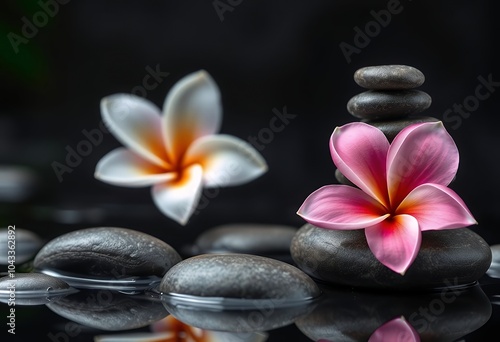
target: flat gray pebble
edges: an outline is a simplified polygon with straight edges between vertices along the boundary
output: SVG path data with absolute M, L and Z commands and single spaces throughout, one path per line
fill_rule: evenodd
M 427 93 L 417 90 L 382 91 L 370 90 L 356 95 L 349 100 L 347 106 L 349 113 L 358 118 L 371 120 L 400 118 L 411 114 L 415 114 L 423 111 L 431 105 L 432 99 Z
M 204 232 L 197 239 L 195 245 L 200 253 L 228 252 L 254 254 L 260 255 L 289 254 L 291 241 L 298 228 L 282 225 L 261 224 L 253 223 L 242 223 L 238 224 L 229 224 L 215 227 Z
M 34 257 L 35 255 L 43 245 L 43 240 L 36 234 L 28 230 L 19 228 L 12 229 L 8 228 L 2 228 L 0 231 L 0 264 L 7 265 L 8 263 L 8 251 L 13 249 L 9 249 L 9 240 L 15 248 L 15 262 L 18 266 Z M 9 239 L 10 235 L 14 239 Z
M 266 257 L 244 254 L 207 254 L 189 258 L 172 267 L 163 278 L 159 286 L 161 292 L 167 294 L 171 293 L 205 297 L 217 297 L 247 299 L 276 299 L 303 300 L 317 296 L 321 293 L 314 281 L 299 269 L 286 263 Z
M 461 285 L 473 283 L 486 273 L 491 263 L 492 256 L 490 247 L 478 234 L 467 228 L 423 232 L 420 250 L 414 262 L 403 276 L 391 270 L 379 262 L 368 247 L 363 229 L 355 230 L 333 230 L 319 228 L 307 223 L 299 231 L 292 241 L 291 252 L 293 259 L 302 270 L 314 278 L 330 283 L 358 287 L 388 289 L 430 289 L 449 286 L 451 284 Z
M 425 77 L 421 71 L 413 67 L 404 65 L 381 65 L 379 66 L 370 66 L 359 69 L 355 72 L 354 77 L 355 82 L 362 87 L 369 89 L 385 90 L 406 89 L 410 89 L 418 87 L 424 83 Z
M 82 275 L 86 275 L 106 278 L 117 279 L 133 276 L 155 276 L 162 277 L 172 266 L 181 261 L 181 257 L 171 246 L 159 239 L 145 233 L 125 228 L 102 227 L 84 229 L 71 232 L 58 237 L 46 244 L 39 252 L 35 258 L 34 265 L 36 269 L 48 269 Z

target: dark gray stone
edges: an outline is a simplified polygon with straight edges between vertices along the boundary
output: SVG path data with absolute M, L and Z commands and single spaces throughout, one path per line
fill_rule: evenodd
M 228 252 L 254 254 L 268 256 L 278 254 L 289 254 L 291 241 L 298 229 L 297 228 L 283 225 L 274 225 L 250 223 L 252 224 L 231 224 L 215 227 L 202 233 L 196 240 L 196 247 L 199 253 L 209 253 Z
M 15 261 L 17 266 L 18 266 L 34 257 L 43 244 L 42 240 L 39 236 L 32 232 L 21 228 L 12 229 L 8 228 L 2 228 L 0 231 L 0 264 L 4 265 L 8 265 L 8 258 L 9 244 L 8 246 L 9 236 L 15 237 Z
M 59 296 L 68 294 L 74 291 L 67 283 L 57 278 L 45 274 L 32 272 L 34 273 L 15 273 L 14 277 L 7 276 L 0 278 L 0 302 L 8 303 L 10 297 L 9 295 L 13 284 L 15 288 L 15 303 L 18 305 L 36 305 L 45 304 Z
M 131 296 L 108 290 L 86 290 L 67 296 L 56 302 L 47 305 L 52 311 L 65 318 L 91 328 L 112 331 L 119 331 L 144 327 L 167 316 L 168 314 L 161 301 L 149 299 L 144 297 Z
M 205 297 L 218 297 L 244 299 L 276 299 L 301 300 L 318 296 L 320 292 L 316 284 L 309 277 L 296 267 L 280 261 L 264 257 L 245 254 L 206 254 L 189 258 L 172 267 L 163 278 L 159 286 L 159 290 L 166 295 L 170 293 Z
M 161 277 L 175 264 L 181 260 L 179 254 L 168 244 L 150 235 L 130 229 L 120 228 L 103 227 L 101 228 L 91 228 L 74 231 L 58 237 L 46 244 L 39 252 L 35 258 L 34 265 L 36 269 L 49 269 L 83 275 L 114 279 L 118 279 L 133 276 L 156 276 Z
M 432 101 L 430 96 L 426 93 L 418 90 L 382 91 L 369 90 L 356 95 L 349 100 L 347 107 L 349 113 L 358 118 L 372 120 L 400 118 L 411 114 L 415 114 L 423 111 L 429 107 Z
M 440 121 L 433 117 L 420 116 L 418 117 L 411 117 L 393 120 L 373 121 L 365 121 L 366 123 L 378 128 L 382 131 L 390 142 L 392 142 L 396 135 L 407 126 L 414 124 L 429 122 L 435 122 Z
M 378 66 L 370 66 L 359 69 L 355 72 L 354 77 L 355 82 L 362 87 L 369 89 L 384 90 L 409 89 L 418 87 L 424 83 L 425 77 L 423 73 L 414 67 L 403 65 L 382 65 Z
M 377 289 L 399 289 L 403 290 L 430 289 L 447 286 L 451 283 L 460 285 L 473 283 L 483 276 L 490 266 L 492 256 L 490 248 L 481 237 L 468 228 L 423 232 L 421 247 L 418 255 L 404 276 L 392 271 L 377 260 L 367 245 L 364 230 L 332 230 L 319 228 L 306 223 L 298 232 L 292 241 L 291 250 L 292 258 L 301 269 L 312 277 L 329 283 Z
M 456 341 L 478 329 L 490 319 L 492 312 L 492 306 L 488 298 L 479 285 L 463 289 L 451 288 L 445 288 L 440 291 L 427 293 L 415 292 L 406 295 L 401 293 L 394 294 L 377 291 L 373 292 L 359 291 L 343 288 L 334 288 L 322 287 L 323 294 L 318 304 L 311 313 L 300 318 L 295 322 L 296 326 L 307 336 L 314 341 L 326 340 L 331 341 L 368 341 L 371 335 L 385 323 L 397 317 L 404 317 L 407 322 L 412 325 L 420 336 L 421 341 Z

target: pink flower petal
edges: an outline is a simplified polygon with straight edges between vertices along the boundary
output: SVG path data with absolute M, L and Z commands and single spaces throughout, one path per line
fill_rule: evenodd
M 416 218 L 422 231 L 432 230 L 459 228 L 469 226 L 477 223 L 464 202 L 453 190 L 442 185 L 434 184 L 423 184 L 411 191 L 396 210 L 397 213 L 410 215 Z
M 317 190 L 308 196 L 298 211 L 297 214 L 313 225 L 323 228 L 347 230 L 365 228 L 379 223 L 389 216 L 386 212 L 384 207 L 371 197 L 360 190 L 351 186 L 341 185 L 328 185 Z
M 375 257 L 383 264 L 392 270 L 403 275 L 416 258 L 421 244 L 421 234 L 417 219 L 409 215 L 396 215 L 385 220 L 371 227 L 365 228 L 365 233 L 368 244 Z
M 140 187 L 152 185 L 157 183 L 171 180 L 177 177 L 176 173 L 168 171 L 155 165 L 138 155 L 124 148 L 119 148 L 110 152 L 99 161 L 96 167 L 95 178 L 107 183 L 120 186 L 131 187 Z
M 185 225 L 195 210 L 201 194 L 202 186 L 202 167 L 196 164 L 184 169 L 180 179 L 169 181 L 155 185 L 152 190 L 152 194 L 154 202 L 160 211 L 167 216 L 175 220 L 181 224 Z
M 420 337 L 416 330 L 402 317 L 400 318 L 396 318 L 384 324 L 377 329 L 370 337 L 368 342 L 420 342 Z
M 457 147 L 452 138 L 446 130 L 441 122 L 429 122 L 409 126 L 401 131 L 394 139 L 389 150 L 387 158 L 387 174 L 389 194 L 393 206 L 397 206 L 406 196 L 412 190 L 421 184 L 432 183 L 444 185 L 448 185 L 452 180 L 457 172 L 459 161 L 459 155 Z
M 267 164 L 260 154 L 248 143 L 238 138 L 227 135 L 210 135 L 198 139 L 189 147 L 184 162 L 186 166 L 195 163 L 201 165 L 203 169 L 203 178 L 205 187 L 217 187 L 237 185 L 246 183 L 258 177 L 267 171 Z
M 330 140 L 330 149 L 333 161 L 342 174 L 366 193 L 370 195 L 384 205 L 388 205 L 388 199 L 386 177 L 386 159 L 389 148 L 389 143 L 387 139 L 379 129 L 364 123 L 359 123 L 350 123 L 335 129 Z
M 180 160 L 186 151 L 191 143 L 202 136 L 214 134 L 218 132 L 220 128 L 222 117 L 222 112 L 219 89 L 214 81 L 208 73 L 204 71 L 200 71 L 188 75 L 183 78 L 174 85 L 168 94 L 165 100 L 163 110 L 164 110 L 163 127 L 166 146 L 170 158 L 176 165 Z
M 126 94 L 115 94 L 102 99 L 101 104 L 101 112 L 104 122 L 108 125 L 111 132 L 121 143 L 151 162 L 162 167 L 169 167 L 168 158 L 164 146 L 162 132 L 160 112 L 158 108 L 149 101 L 138 96 Z

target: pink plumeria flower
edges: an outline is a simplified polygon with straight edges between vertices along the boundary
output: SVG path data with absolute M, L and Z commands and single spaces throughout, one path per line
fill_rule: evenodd
M 216 134 L 219 130 L 222 118 L 222 113 L 219 89 L 208 73 L 203 70 L 186 76 L 175 84 L 165 99 L 162 116 L 160 109 L 148 100 L 130 94 L 116 94 L 104 98 L 101 103 L 102 116 L 113 134 L 127 148 L 118 148 L 105 155 L 96 166 L 95 177 L 104 182 L 115 185 L 129 187 L 141 187 L 152 186 L 152 196 L 155 204 L 162 213 L 183 225 L 185 225 L 196 208 L 203 187 L 218 187 L 239 185 L 250 181 L 262 175 L 267 169 L 267 164 L 260 154 L 248 143 L 233 136 Z
M 420 337 L 416 330 L 402 317 L 398 317 L 384 324 L 377 329 L 369 338 L 368 342 L 420 342 Z
M 360 189 L 345 185 L 327 185 L 312 193 L 298 210 L 298 214 L 310 223 L 322 228 L 343 230 L 364 229 L 369 248 L 380 262 L 394 271 L 403 275 L 417 256 L 421 242 L 421 231 L 460 228 L 477 223 L 461 198 L 453 191 L 447 187 L 457 172 L 459 160 L 458 149 L 441 122 L 434 122 L 411 125 L 402 130 L 390 144 L 381 130 L 367 124 L 356 122 L 335 128 L 330 140 L 330 149 L 332 158 L 339 171 Z

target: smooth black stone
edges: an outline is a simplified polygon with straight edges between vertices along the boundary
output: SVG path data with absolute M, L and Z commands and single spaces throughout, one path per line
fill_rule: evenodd
M 9 236 L 15 236 L 15 257 L 16 265 L 18 266 L 34 257 L 43 244 L 42 239 L 34 233 L 25 229 L 17 228 L 13 230 L 6 228 L 2 228 L 0 231 L 0 264 L 4 265 L 8 265 L 8 258 L 9 244 L 8 246 Z M 9 231 L 14 233 L 9 234 Z
M 493 278 L 500 278 L 500 244 L 496 244 L 491 246 L 490 247 L 492 254 L 492 261 L 490 266 L 487 272 L 487 275 Z
M 47 305 L 52 311 L 65 318 L 91 328 L 112 331 L 117 331 L 140 328 L 148 325 L 165 317 L 169 314 L 160 301 L 142 297 L 127 295 L 108 290 L 85 290 L 65 297 L 58 301 Z
M 253 224 L 231 224 L 215 227 L 206 231 L 198 237 L 195 244 L 196 248 L 199 253 L 212 253 L 227 252 L 253 254 L 267 256 L 279 254 L 289 254 L 291 241 L 298 229 L 290 226 L 261 224 L 251 223 Z
M 36 269 L 49 269 L 83 275 L 114 279 L 118 279 L 133 276 L 156 276 L 161 277 L 175 264 L 181 260 L 179 254 L 168 244 L 150 235 L 130 229 L 120 228 L 103 227 L 101 228 L 91 228 L 74 231 L 58 237 L 46 244 L 39 252 L 35 258 L 34 265 Z
M 409 89 L 418 87 L 424 83 L 425 77 L 421 71 L 413 67 L 404 65 L 382 65 L 378 66 L 370 66 L 359 69 L 355 72 L 354 77 L 355 82 L 362 87 L 369 89 L 384 90 Z
M 342 184 L 356 187 L 357 186 L 353 183 L 347 178 L 337 169 L 335 171 L 335 176 L 338 182 L 339 182 Z
M 8 304 L 9 296 L 8 294 L 13 283 L 15 287 L 15 303 L 18 305 L 36 305 L 45 304 L 51 300 L 55 300 L 55 297 L 69 293 L 74 291 L 67 283 L 57 278 L 41 273 L 15 273 L 14 277 L 7 276 L 0 278 L 0 301 Z
M 408 323 L 412 325 L 419 335 L 422 341 L 457 341 L 462 337 L 480 328 L 490 319 L 492 312 L 492 306 L 488 298 L 479 285 L 464 289 L 445 288 L 438 292 L 426 293 L 393 294 L 374 291 L 370 292 L 353 290 L 344 288 L 322 287 L 323 294 L 318 304 L 311 313 L 298 319 L 294 324 L 308 337 L 314 341 L 326 340 L 331 341 L 368 341 L 370 336 L 385 323 L 395 318 L 403 316 Z
M 400 119 L 391 120 L 375 121 L 371 121 L 367 120 L 363 121 L 381 130 L 391 143 L 398 133 L 406 127 L 410 125 L 415 124 L 429 122 L 435 122 L 440 121 L 433 117 L 418 116 L 420 117 L 412 117 Z
M 400 118 L 411 114 L 415 114 L 423 111 L 429 107 L 432 101 L 430 96 L 426 93 L 418 90 L 382 91 L 369 90 L 356 95 L 349 100 L 347 107 L 349 113 L 358 118 L 371 120 Z
M 391 270 L 379 262 L 368 247 L 363 229 L 357 230 L 332 230 L 319 228 L 306 223 L 298 232 L 292 241 L 291 250 L 292 258 L 301 269 L 312 277 L 328 283 L 346 285 L 363 288 L 412 290 L 417 289 L 431 289 L 446 286 L 451 282 L 460 285 L 473 283 L 483 276 L 488 269 L 492 260 L 491 249 L 482 238 L 471 230 L 466 228 L 437 231 L 427 231 L 422 233 L 422 241 L 420 250 L 414 262 L 403 276 Z
M 245 254 L 206 254 L 189 258 L 179 263 L 170 269 L 163 278 L 159 286 L 161 292 L 167 294 L 179 294 L 206 297 L 217 297 L 247 299 L 276 299 L 303 300 L 317 296 L 321 293 L 314 281 L 296 267 L 280 261 L 265 257 Z

